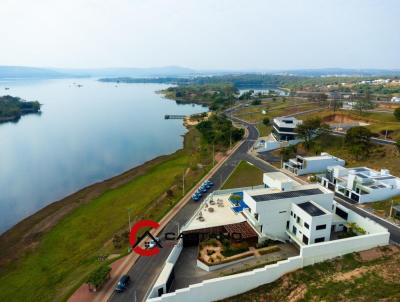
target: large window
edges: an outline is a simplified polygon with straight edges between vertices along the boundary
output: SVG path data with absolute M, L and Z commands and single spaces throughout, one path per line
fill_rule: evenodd
M 304 227 L 308 229 L 309 229 L 309 224 L 305 222 L 304 223 Z
M 321 230 L 326 229 L 326 225 L 324 224 L 325 225 L 320 225 L 316 226 L 316 230 Z
M 304 244 L 308 244 L 309 240 L 307 236 L 303 235 L 303 240 L 302 240 Z
M 291 222 L 287 221 L 286 226 L 287 231 L 289 228 L 289 223 Z
M 297 229 L 294 225 L 292 228 L 292 232 L 295 236 L 297 233 Z
M 315 239 L 315 243 L 324 242 L 325 240 L 325 238 L 324 237 L 320 237 Z
M 338 207 L 336 207 L 336 209 L 335 213 L 340 217 L 346 220 L 348 219 L 348 213 L 344 211 Z

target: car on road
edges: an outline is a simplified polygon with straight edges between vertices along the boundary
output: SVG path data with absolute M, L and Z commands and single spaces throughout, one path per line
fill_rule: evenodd
M 118 292 L 122 292 L 126 290 L 130 282 L 130 276 L 128 275 L 123 275 L 119 280 L 115 288 L 115 291 Z
M 147 249 L 151 249 L 153 248 L 158 244 L 156 243 L 160 243 L 162 241 L 157 237 L 155 237 L 155 240 L 152 240 L 145 242 L 145 246 Z
M 196 193 L 192 195 L 192 199 L 193 201 L 197 201 L 201 199 L 201 194 Z

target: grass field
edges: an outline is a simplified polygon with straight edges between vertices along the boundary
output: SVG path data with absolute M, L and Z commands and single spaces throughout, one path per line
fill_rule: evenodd
M 324 301 L 328 302 L 345 301 L 400 301 L 400 282 L 398 276 L 400 269 L 400 254 L 398 248 L 381 247 L 373 250 L 375 257 L 369 257 L 364 252 L 349 254 L 337 259 L 316 264 L 288 274 L 272 283 L 264 285 L 240 295 L 223 300 L 225 302 L 242 302 L 269 301 L 273 302 L 288 301 Z
M 261 185 L 263 181 L 263 173 L 261 170 L 245 161 L 241 161 L 237 166 L 233 172 L 224 184 L 222 189 L 226 189 L 242 187 Z
M 317 104 L 307 102 L 301 99 L 286 98 L 286 100 L 278 99 L 275 101 L 267 100 L 269 101 L 263 101 L 261 105 L 253 106 L 242 108 L 235 113 L 235 115 L 249 122 L 261 122 L 266 116 L 271 120 L 275 117 L 291 114 L 298 112 L 305 111 L 310 109 L 317 108 Z M 261 113 L 265 109 L 266 114 Z
M 304 119 L 317 116 L 321 117 L 323 119 L 334 114 L 343 116 L 348 118 L 365 122 L 369 124 L 367 127 L 368 128 L 379 137 L 384 138 L 387 130 L 388 130 L 388 139 L 396 140 L 400 139 L 400 122 L 395 119 L 393 113 L 387 112 L 365 112 L 360 115 L 357 111 L 341 110 L 334 112 L 330 110 L 326 110 L 318 113 L 299 115 L 298 118 L 303 118 Z
M 128 225 L 127 219 L 128 207 L 135 219 L 148 218 L 159 220 L 181 197 L 180 189 L 178 183 L 184 171 L 188 171 L 185 181 L 186 189 L 192 186 L 208 171 L 209 165 L 201 169 L 196 166 L 201 161 L 201 152 L 197 151 L 199 142 L 198 134 L 193 129 L 185 140 L 185 148 L 167 157 L 160 162 L 144 169 L 142 173 L 127 183 L 107 191 L 103 194 L 87 203 L 80 206 L 66 216 L 48 232 L 43 234 L 37 246 L 16 261 L 2 268 L 0 272 L 0 301 L 61 301 L 66 300 L 73 290 L 83 283 L 87 275 L 100 264 L 96 257 L 100 255 L 106 255 L 112 253 L 125 253 L 127 246 L 127 242 L 120 250 L 115 250 L 110 239 L 117 233 L 127 229 Z M 172 189 L 173 195 L 166 197 L 166 191 Z

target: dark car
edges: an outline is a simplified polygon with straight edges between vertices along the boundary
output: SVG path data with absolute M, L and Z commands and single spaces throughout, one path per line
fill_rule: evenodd
M 126 275 L 123 275 L 118 282 L 116 287 L 115 290 L 117 292 L 123 292 L 128 286 L 130 282 L 130 276 Z

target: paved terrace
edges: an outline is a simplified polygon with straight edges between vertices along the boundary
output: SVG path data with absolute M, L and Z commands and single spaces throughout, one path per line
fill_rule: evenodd
M 260 255 L 246 261 L 242 262 L 211 272 L 205 271 L 197 267 L 198 246 L 187 247 L 183 248 L 180 256 L 175 266 L 175 279 L 172 284 L 170 292 L 172 292 L 178 289 L 188 287 L 189 285 L 199 283 L 205 280 L 220 277 L 227 274 L 231 274 L 236 271 L 259 265 L 266 262 L 280 260 L 299 255 L 299 251 L 293 244 L 277 244 L 282 249 L 276 252 L 264 255 Z

